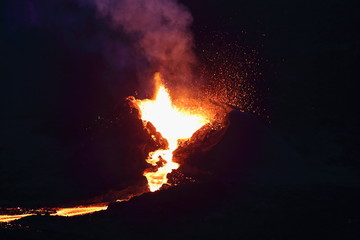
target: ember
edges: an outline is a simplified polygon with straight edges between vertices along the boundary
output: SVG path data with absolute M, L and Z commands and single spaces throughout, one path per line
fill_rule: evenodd
M 147 179 L 149 187 L 152 192 L 159 190 L 163 184 L 166 184 L 168 180 L 166 175 L 179 167 L 179 164 L 173 161 L 173 153 L 179 146 L 179 140 L 189 139 L 196 131 L 206 124 L 210 122 L 202 112 L 192 112 L 188 109 L 180 109 L 173 104 L 168 91 L 163 85 L 160 73 L 156 73 L 154 77 L 157 87 L 157 91 L 153 100 L 148 99 L 142 100 L 132 100 L 139 108 L 141 118 L 146 126 L 147 122 L 151 122 L 156 129 L 167 141 L 167 149 L 160 149 L 150 153 L 146 161 L 154 166 L 161 162 L 164 164 L 156 169 L 156 171 L 145 171 L 144 175 Z

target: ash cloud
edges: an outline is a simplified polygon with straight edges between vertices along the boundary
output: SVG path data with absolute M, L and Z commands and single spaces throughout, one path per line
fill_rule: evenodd
M 128 34 L 141 54 L 143 54 L 149 63 L 149 69 L 141 69 L 142 74 L 147 72 L 146 80 L 148 80 L 151 74 L 155 71 L 159 71 L 164 75 L 168 85 L 177 91 L 191 82 L 192 78 L 192 68 L 196 62 L 194 54 L 192 50 L 193 44 L 193 39 L 189 27 L 192 21 L 192 16 L 185 7 L 174 0 L 93 0 L 100 16 L 107 19 L 113 27 Z

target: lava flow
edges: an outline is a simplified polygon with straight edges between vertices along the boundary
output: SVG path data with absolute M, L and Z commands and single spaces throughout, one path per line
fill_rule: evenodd
M 154 99 L 134 100 L 133 101 L 138 107 L 140 111 L 140 116 L 145 126 L 147 122 L 151 122 L 156 129 L 167 141 L 168 145 L 166 149 L 160 149 L 150 153 L 146 161 L 154 166 L 159 166 L 156 171 L 145 171 L 144 175 L 147 179 L 150 191 L 154 192 L 160 189 L 162 185 L 168 183 L 167 175 L 179 167 L 179 164 L 173 161 L 173 152 L 179 147 L 179 140 L 189 139 L 196 131 L 209 122 L 203 113 L 190 111 L 189 109 L 180 109 L 173 104 L 168 91 L 163 85 L 160 73 L 156 73 L 154 77 L 157 86 L 157 90 Z
M 27 209 L 18 208 L 10 209 L 12 208 L 6 209 L 4 209 L 10 212 L 10 214 L 8 214 L 0 215 L 0 223 L 5 222 L 9 222 L 23 218 L 28 216 L 39 215 L 61 216 L 68 217 L 83 215 L 103 210 L 106 210 L 108 207 L 108 203 L 98 203 L 100 204 L 95 204 L 83 206 L 79 206 L 63 208 L 49 208 L 31 209 L 25 210 Z M 17 214 L 15 213 L 18 212 Z

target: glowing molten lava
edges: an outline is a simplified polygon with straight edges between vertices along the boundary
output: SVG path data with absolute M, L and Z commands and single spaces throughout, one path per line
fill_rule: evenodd
M 178 140 L 188 139 L 200 128 L 204 125 L 209 122 L 204 116 L 199 113 L 193 113 L 186 109 L 180 109 L 173 105 L 168 90 L 161 84 L 162 80 L 160 74 L 156 73 L 154 78 L 158 86 L 154 100 L 147 99 L 143 100 L 133 100 L 139 108 L 141 119 L 145 122 L 151 122 L 156 129 L 168 143 L 168 149 L 161 149 L 150 153 L 146 161 L 154 166 L 160 161 L 165 162 L 154 172 L 145 171 L 144 175 L 147 179 L 150 190 L 153 192 L 159 189 L 163 184 L 167 183 L 167 175 L 179 167 L 179 164 L 173 161 L 173 153 L 179 146 Z
M 99 211 L 106 210 L 108 207 L 108 203 L 98 203 L 100 204 L 95 204 L 83 206 L 79 206 L 63 208 L 49 208 L 31 209 L 25 210 L 27 209 L 15 208 L 20 212 L 17 214 L 11 214 L 1 215 L 0 213 L 0 223 L 3 222 L 9 222 L 23 218 L 29 216 L 37 215 L 41 215 L 60 216 L 69 217 L 83 215 Z M 10 207 L 9 210 L 13 210 Z
M 109 207 L 108 206 L 107 204 L 97 204 L 99 205 L 81 206 L 65 208 L 61 208 L 56 210 L 56 213 L 50 215 L 55 216 L 67 216 L 69 217 L 74 216 L 83 215 L 99 211 L 105 210 Z

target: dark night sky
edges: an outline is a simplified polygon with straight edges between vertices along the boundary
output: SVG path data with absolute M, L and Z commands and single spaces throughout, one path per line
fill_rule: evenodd
M 142 155 L 138 154 L 131 159 L 122 159 L 130 153 L 129 146 L 142 140 L 132 132 L 134 127 L 125 123 L 131 116 L 119 114 L 122 99 L 135 93 L 139 88 L 139 62 L 147 67 L 143 57 L 137 55 L 126 34 L 114 30 L 98 17 L 93 7 L 68 0 L 45 1 L 30 0 L 26 1 L 4 1 L 1 12 L 1 77 L 0 100 L 1 104 L 0 145 L 0 206 L 53 204 L 89 198 L 112 189 L 121 190 L 127 186 L 141 182 Z M 216 48 L 211 42 L 216 41 L 225 59 L 229 48 L 222 50 L 227 44 L 236 51 L 237 47 L 256 52 L 257 72 L 262 72 L 262 76 L 254 84 L 258 89 L 259 100 L 257 104 L 266 109 L 264 117 L 260 117 L 260 123 L 272 132 L 281 143 L 274 151 L 292 152 L 306 168 L 305 175 L 320 171 L 322 175 L 313 178 L 314 184 L 327 184 L 359 188 L 359 140 L 358 91 L 356 86 L 360 53 L 360 19 L 358 1 L 284 1 L 241 1 L 197 1 L 183 0 L 183 4 L 188 7 L 194 18 L 191 28 L 194 34 L 196 51 L 200 60 L 204 59 L 201 49 Z M 239 56 L 237 61 L 242 61 L 243 56 Z

